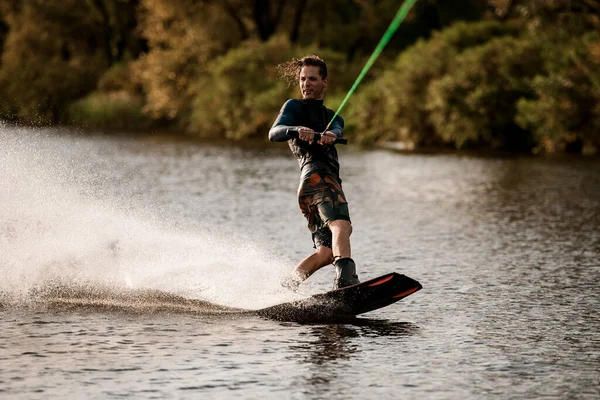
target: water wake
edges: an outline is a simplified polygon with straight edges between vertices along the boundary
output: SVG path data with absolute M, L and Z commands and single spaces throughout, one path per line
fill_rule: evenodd
M 50 310 L 70 310 L 75 309 L 79 310 L 102 311 L 151 314 L 160 313 L 178 313 L 209 315 L 221 315 L 240 314 L 250 312 L 247 310 L 225 306 L 198 299 L 193 299 L 154 289 L 134 289 L 123 287 L 102 285 L 95 282 L 72 284 L 74 283 L 55 280 L 40 285 L 29 292 L 28 306 L 37 309 L 42 308 Z M 24 303 L 20 303 L 21 308 Z

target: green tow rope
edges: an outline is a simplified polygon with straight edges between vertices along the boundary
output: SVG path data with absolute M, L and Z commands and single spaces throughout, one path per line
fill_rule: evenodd
M 406 0 L 400 8 L 369 59 L 363 68 L 350 90 L 347 94 L 331 120 L 324 131 L 327 131 L 332 123 L 366 74 L 392 37 L 417 0 Z

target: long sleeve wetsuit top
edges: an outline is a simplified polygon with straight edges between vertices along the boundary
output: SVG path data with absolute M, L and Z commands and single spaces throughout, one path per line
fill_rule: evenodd
M 340 182 L 338 154 L 334 145 L 322 145 L 315 142 L 311 143 L 290 136 L 289 132 L 297 132 L 299 127 L 308 127 L 319 133 L 324 131 L 328 123 L 335 114 L 334 111 L 325 107 L 322 100 L 289 99 L 283 106 L 269 133 L 269 139 L 274 142 L 288 141 L 291 150 L 298 160 L 303 176 L 315 169 L 325 169 L 336 177 Z M 344 124 L 343 118 L 338 115 L 328 129 L 339 137 L 342 137 Z

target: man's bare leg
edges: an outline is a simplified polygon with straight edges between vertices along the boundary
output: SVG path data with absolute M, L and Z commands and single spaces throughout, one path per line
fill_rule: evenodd
M 348 286 L 360 283 L 356 271 L 356 267 L 354 262 L 351 257 L 350 236 L 352 232 L 352 226 L 350 222 L 345 220 L 330 221 L 329 226 L 332 232 L 332 237 L 333 247 L 332 251 L 334 259 L 334 263 L 336 270 L 336 277 L 334 281 L 334 289 L 342 288 Z
M 318 246 L 316 252 L 309 256 L 299 263 L 290 276 L 287 277 L 282 283 L 282 285 L 295 291 L 298 288 L 299 284 L 305 280 L 318 270 L 327 265 L 331 264 L 333 261 L 333 253 L 331 248 L 324 246 Z
M 329 227 L 332 232 L 332 246 L 333 256 L 335 259 L 340 258 L 350 258 L 351 256 L 350 236 L 352 232 L 352 226 L 350 222 L 345 220 L 335 220 L 330 222 L 329 223 Z
M 305 280 L 318 270 L 327 265 L 331 264 L 333 261 L 333 253 L 331 248 L 324 246 L 319 246 L 316 251 L 316 252 L 301 261 L 294 271 L 302 280 Z

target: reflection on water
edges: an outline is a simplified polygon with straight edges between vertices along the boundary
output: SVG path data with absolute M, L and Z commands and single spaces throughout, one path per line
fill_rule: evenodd
M 411 335 L 418 334 L 418 327 L 412 323 L 362 318 L 357 318 L 347 324 L 319 325 L 311 326 L 305 331 L 300 334 L 298 341 L 289 347 L 289 352 L 293 355 L 292 359 L 305 367 L 306 372 L 302 375 L 302 379 L 295 382 L 305 396 L 312 398 L 335 397 L 343 398 L 354 390 L 367 394 L 370 388 L 363 387 L 364 375 L 371 377 L 371 373 L 387 367 L 385 365 L 372 365 L 372 362 L 363 362 L 362 358 L 371 358 L 370 350 L 365 355 L 363 343 L 370 340 L 383 346 L 389 346 L 389 350 L 398 348 L 398 341 L 408 340 Z M 379 358 L 376 364 L 386 360 Z M 374 369 L 370 373 L 367 369 Z M 357 390 L 356 385 L 362 389 Z
M 298 167 L 285 145 L 259 149 L 129 138 L 79 138 L 49 134 L 25 136 L 3 131 L 2 135 L 0 191 L 0 303 L 6 306 L 0 310 L 0 393 L 17 398 L 209 397 L 214 398 L 373 398 L 599 398 L 600 389 L 600 160 L 588 158 L 479 157 L 467 155 L 406 155 L 341 147 L 342 175 L 353 221 L 353 254 L 362 280 L 396 270 L 420 281 L 425 289 L 393 305 L 344 323 L 311 325 L 277 322 L 250 315 L 224 312 L 241 308 L 257 308 L 329 290 L 334 270 L 325 267 L 304 284 L 296 295 L 280 290 L 279 277 L 314 250 L 296 202 Z M 31 307 L 32 293 L 51 293 L 53 299 L 81 299 L 92 307 Z M 62 292 L 47 291 L 55 282 L 62 282 Z M 106 302 L 119 305 L 118 309 L 102 307 Z M 151 307 L 136 308 L 136 300 Z M 207 304 L 224 304 L 214 311 Z
M 354 339 L 359 338 L 400 338 L 418 333 L 418 327 L 412 323 L 362 318 L 356 318 L 344 325 L 334 324 L 310 326 L 309 331 L 303 334 L 309 338 L 289 347 L 293 350 L 306 351 L 305 362 L 317 365 L 340 359 L 348 359 L 361 349 L 352 344 Z

